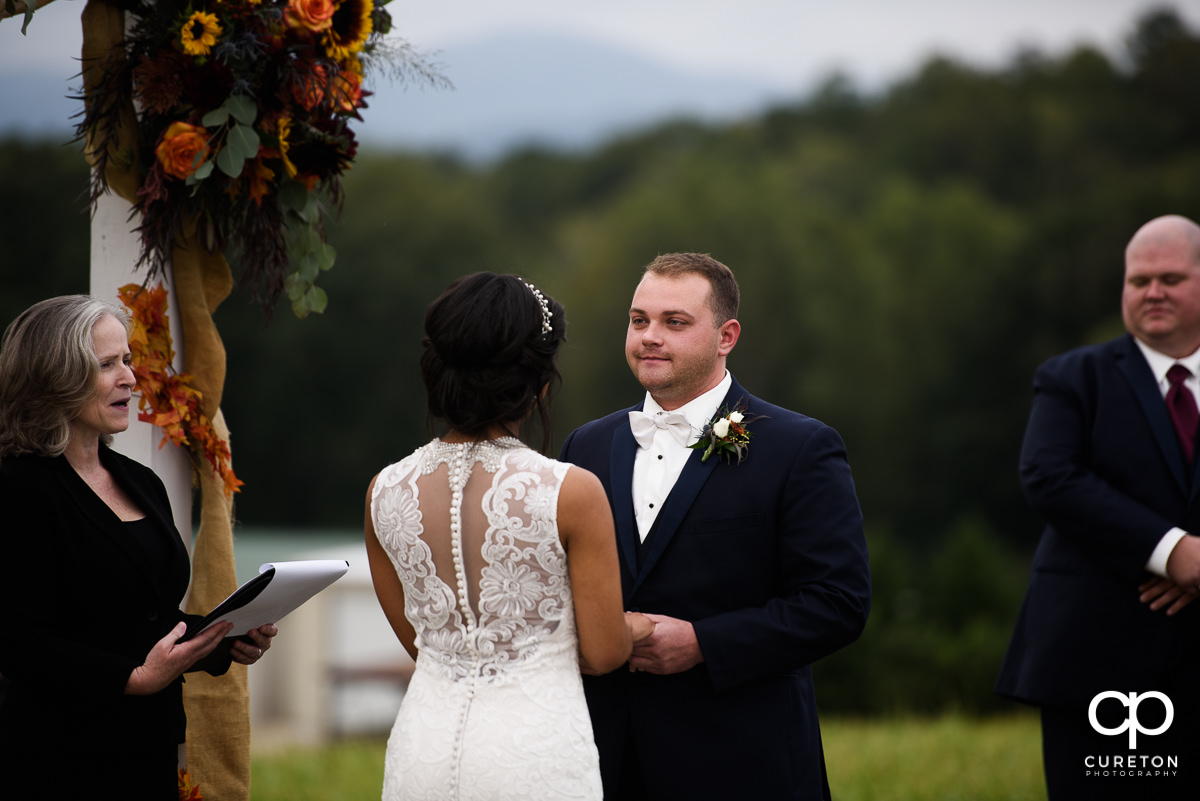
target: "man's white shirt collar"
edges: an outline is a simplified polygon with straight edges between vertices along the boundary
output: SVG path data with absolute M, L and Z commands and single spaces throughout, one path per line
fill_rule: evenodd
M 1193 377 L 1187 382 L 1195 390 L 1197 377 L 1200 377 L 1200 348 L 1187 357 L 1176 359 L 1153 349 L 1136 337 L 1133 338 L 1150 367 L 1161 392 L 1165 395 L 1169 387 L 1166 375 L 1170 368 L 1177 363 L 1181 364 L 1191 372 Z
M 711 422 L 732 384 L 732 375 L 727 371 L 719 384 L 675 410 L 685 417 L 692 429 L 692 434 L 688 444 L 694 443 L 707 424 Z M 647 391 L 642 411 L 648 414 L 656 414 L 664 411 Z
M 653 436 L 648 445 L 640 443 L 635 453 L 631 488 L 636 523 L 640 539 L 645 540 L 692 452 L 668 431 L 660 429 Z M 718 385 L 673 411 L 681 414 L 692 431 L 686 445 L 695 443 L 705 426 L 711 421 L 733 382 L 727 370 L 724 377 Z M 652 416 L 664 412 L 662 408 L 647 392 L 642 411 Z

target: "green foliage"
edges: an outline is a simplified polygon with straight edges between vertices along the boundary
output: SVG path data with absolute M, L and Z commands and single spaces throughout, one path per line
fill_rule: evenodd
M 89 262 L 88 170 L 79 153 L 73 148 L 54 142 L 41 142 L 20 138 L 0 138 L 0 305 L 0 330 L 32 303 L 50 296 L 88 292 Z
M 471 167 L 449 158 L 365 150 L 347 176 L 341 221 L 328 225 L 328 253 L 303 233 L 322 219 L 302 185 L 289 207 L 304 267 L 288 285 L 289 297 L 314 314 L 302 322 L 280 314 L 267 326 L 248 298 L 236 294 L 216 312 L 230 360 L 223 404 L 238 474 L 246 483 L 236 511 L 245 524 L 357 527 L 370 476 L 429 437 L 418 367 L 424 309 L 454 277 L 481 270 L 519 273 L 565 304 L 570 327 L 559 363 L 565 382 L 553 405 L 558 441 L 579 423 L 634 403 L 642 395 L 622 356 L 627 306 L 642 267 L 660 252 L 708 251 L 737 271 L 742 288 L 742 336 L 729 365 L 752 392 L 831 423 L 846 440 L 872 549 L 876 603 L 862 641 L 817 666 L 824 710 L 994 711 L 991 687 L 1025 583 L 1025 565 L 1041 526 L 1019 493 L 1015 471 L 1035 366 L 1052 354 L 1121 332 L 1118 308 L 1124 246 L 1139 224 L 1166 212 L 1200 218 L 1200 37 L 1171 12 L 1153 12 L 1132 27 L 1127 57 L 1113 58 L 1086 46 L 1056 57 L 1025 51 L 1002 68 L 985 70 L 937 58 L 877 96 L 865 96 L 836 74 L 813 96 L 725 126 L 676 119 L 577 156 L 527 148 L 491 166 Z M 37 209 L 37 226 L 24 214 L 0 215 L 3 321 L 43 296 L 87 289 L 86 168 L 72 151 L 14 140 L 0 143 L 0 209 Z M 325 274 L 335 248 L 340 268 Z
M 814 666 L 821 708 L 846 713 L 936 714 L 947 709 L 974 714 L 1009 710 L 1013 705 L 994 696 L 992 689 L 1021 600 L 1028 566 L 980 519 L 963 519 L 950 526 L 936 548 L 915 549 L 884 529 L 868 529 L 873 591 L 871 615 L 861 640 Z

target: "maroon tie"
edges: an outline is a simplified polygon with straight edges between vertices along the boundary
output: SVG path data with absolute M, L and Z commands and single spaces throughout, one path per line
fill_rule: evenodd
M 1191 376 L 1191 372 L 1181 364 L 1174 364 L 1166 374 L 1170 385 L 1166 397 L 1167 406 L 1188 463 L 1192 462 L 1194 453 L 1197 424 L 1200 417 L 1196 401 L 1191 391 L 1184 385 L 1184 381 Z

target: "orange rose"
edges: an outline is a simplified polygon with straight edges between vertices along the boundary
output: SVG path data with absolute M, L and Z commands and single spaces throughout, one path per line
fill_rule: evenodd
M 206 161 L 209 155 L 208 136 L 205 128 L 182 122 L 174 122 L 168 127 L 155 151 L 158 160 L 167 174 L 180 179 L 186 179 L 202 164 Z
M 304 29 L 315 33 L 331 28 L 335 7 L 333 0 L 290 0 L 284 13 L 285 21 L 290 28 L 297 29 Z

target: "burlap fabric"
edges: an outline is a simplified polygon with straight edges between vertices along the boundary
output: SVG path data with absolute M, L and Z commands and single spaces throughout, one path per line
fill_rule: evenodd
M 224 677 L 195 673 L 187 675 L 184 696 L 187 718 L 187 768 L 206 801 L 248 801 L 250 782 L 249 751 L 250 742 L 249 697 L 246 668 L 235 663 Z M 232 290 L 232 277 L 224 255 L 207 251 L 195 238 L 193 230 L 185 231 L 171 253 L 172 270 L 183 334 L 184 369 L 203 396 L 203 411 L 214 423 L 217 433 L 228 442 L 229 434 L 219 407 L 225 378 L 225 351 L 211 314 Z M 200 524 L 192 555 L 193 577 L 186 611 L 203 615 L 237 587 L 232 530 L 232 499 L 225 497 L 223 481 L 213 472 L 203 454 L 193 453 L 201 504 Z M 82 50 L 85 103 L 106 102 L 94 94 L 105 61 L 123 57 L 124 11 L 102 0 L 89 0 L 82 14 L 83 36 Z M 121 109 L 119 136 L 109 144 L 105 178 L 110 189 L 133 204 L 140 182 L 134 166 L 137 143 L 135 110 L 131 102 Z M 96 164 L 95 143 L 84 143 L 89 159 Z

